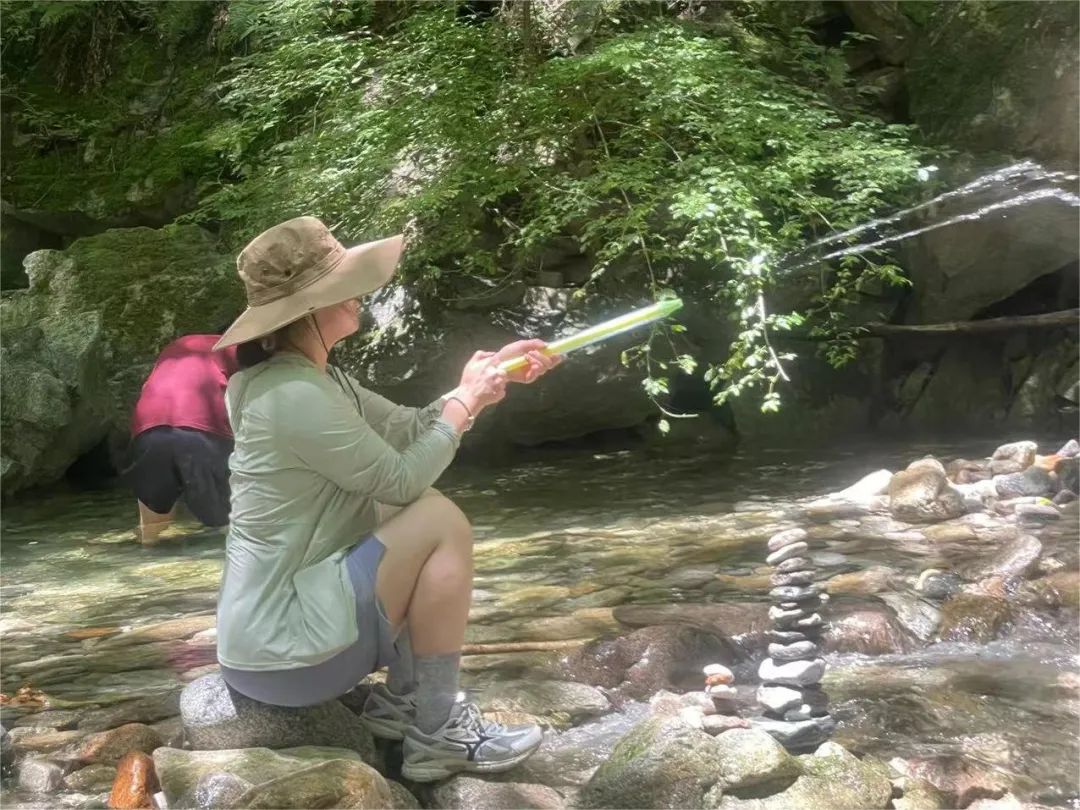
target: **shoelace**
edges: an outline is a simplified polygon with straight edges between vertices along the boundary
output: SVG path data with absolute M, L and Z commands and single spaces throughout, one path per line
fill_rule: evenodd
M 464 703 L 458 719 L 459 725 L 473 733 L 483 731 L 488 735 L 505 733 L 506 729 L 500 724 L 489 721 L 485 721 L 479 708 L 474 702 Z

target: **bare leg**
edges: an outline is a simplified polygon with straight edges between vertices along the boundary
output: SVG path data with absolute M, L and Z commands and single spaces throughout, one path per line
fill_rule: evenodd
M 144 545 L 156 545 L 159 540 L 159 535 L 173 520 L 175 516 L 175 506 L 167 513 L 158 513 L 151 510 L 139 500 L 138 504 L 139 518 L 139 540 Z

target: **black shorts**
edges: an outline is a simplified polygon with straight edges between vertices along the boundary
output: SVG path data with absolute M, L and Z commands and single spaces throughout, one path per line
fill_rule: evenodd
M 161 514 L 168 513 L 181 498 L 194 516 L 206 526 L 222 526 L 228 523 L 230 500 L 228 459 L 233 447 L 232 439 L 195 429 L 166 426 L 147 429 L 135 437 L 130 452 L 131 464 L 122 475 L 141 503 L 154 512 Z

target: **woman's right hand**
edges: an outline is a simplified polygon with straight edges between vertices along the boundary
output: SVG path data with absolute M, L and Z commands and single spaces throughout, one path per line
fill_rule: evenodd
M 477 351 L 464 367 L 460 383 L 455 393 L 464 400 L 468 408 L 476 415 L 483 409 L 500 401 L 505 397 L 507 384 L 509 380 L 507 373 L 499 368 L 499 361 L 494 352 Z

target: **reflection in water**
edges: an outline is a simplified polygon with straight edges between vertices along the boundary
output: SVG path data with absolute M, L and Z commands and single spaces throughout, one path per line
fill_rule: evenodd
M 813 456 L 793 451 L 738 452 L 727 456 L 625 452 L 535 461 L 495 473 L 469 468 L 454 470 L 442 487 L 470 516 L 476 526 L 476 595 L 468 642 L 477 644 L 584 639 L 621 630 L 610 609 L 625 604 L 658 605 L 764 601 L 763 543 L 770 534 L 805 516 L 798 504 L 883 467 L 894 469 L 929 451 L 946 458 L 983 456 L 996 444 L 989 441 L 947 446 L 852 446 Z M 130 540 L 134 515 L 126 492 L 55 496 L 6 507 L 3 514 L 4 564 L 0 580 L 5 694 L 27 684 L 42 691 L 53 708 L 99 706 L 177 690 L 213 660 L 212 618 L 222 558 L 222 538 L 218 532 L 201 532 L 146 550 Z M 1026 794 L 1058 803 L 1074 795 L 1080 696 L 1075 609 L 1027 605 L 1004 639 L 986 645 L 940 644 L 891 656 L 832 655 L 826 684 L 834 699 L 840 741 L 884 757 L 958 757 L 1018 776 Z M 998 536 L 976 529 L 885 535 L 887 516 L 825 521 L 814 527 L 814 557 L 827 575 L 888 569 L 891 594 L 848 597 L 897 611 L 913 601 L 913 583 L 925 568 L 958 569 L 998 547 Z M 557 654 L 531 652 L 467 657 L 466 668 L 474 687 L 503 678 L 534 675 Z M 1077 570 L 1077 527 L 1063 521 L 1039 531 L 1046 556 Z M 155 624 L 144 644 L 121 643 L 117 630 Z

